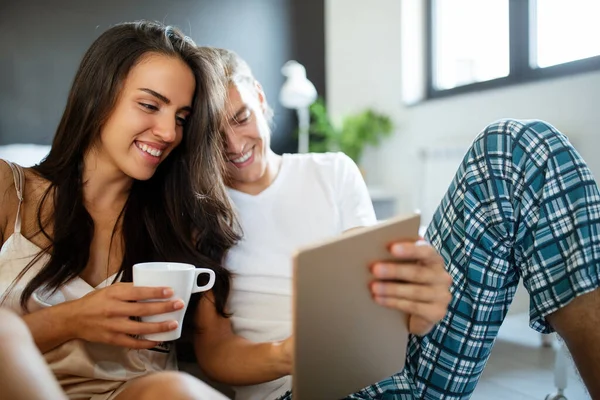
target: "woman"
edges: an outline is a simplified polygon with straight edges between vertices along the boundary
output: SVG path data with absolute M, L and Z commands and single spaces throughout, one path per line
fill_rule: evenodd
M 275 399 L 286 394 L 291 388 L 292 340 L 291 335 L 291 263 L 293 252 L 301 246 L 357 228 L 374 224 L 376 219 L 366 186 L 355 164 L 344 154 L 287 154 L 279 157 L 270 148 L 269 122 L 272 115 L 263 91 L 247 64 L 232 51 L 218 50 L 225 68 L 228 87 L 227 120 L 224 128 L 227 138 L 229 193 L 234 203 L 244 235 L 243 240 L 229 251 L 225 264 L 234 274 L 228 309 L 232 314 L 231 321 L 222 317 L 212 303 L 209 295 L 202 300 L 198 310 L 199 332 L 195 339 L 197 357 L 202 369 L 213 379 L 236 386 L 236 399 Z M 374 299 L 383 306 L 399 309 L 409 315 L 408 325 L 410 332 L 421 335 L 427 333 L 444 315 L 450 298 L 449 287 L 451 281 L 438 254 L 427 243 L 400 243 L 392 247 L 392 254 L 404 263 L 384 263 L 373 266 L 374 283 L 370 286 Z
M 36 343 L 69 398 L 82 399 L 163 399 L 222 398 L 199 381 L 177 372 L 160 372 L 175 369 L 174 355 L 170 345 L 139 339 L 138 335 L 173 330 L 177 322 L 145 323 L 129 318 L 163 313 L 184 307 L 182 301 L 140 302 L 136 300 L 170 298 L 172 289 L 133 287 L 130 283 L 133 263 L 149 261 L 181 261 L 214 269 L 218 277 L 214 292 L 216 311 L 222 315 L 229 288 L 229 275 L 220 265 L 225 252 L 238 239 L 232 227 L 234 221 L 221 180 L 222 170 L 220 125 L 224 94 L 218 73 L 219 63 L 209 50 L 198 50 L 193 42 L 176 29 L 150 22 L 120 24 L 104 32 L 86 52 L 76 75 L 49 154 L 41 164 L 29 169 L 0 161 L 0 192 L 3 196 L 0 214 L 0 293 L 3 305 L 22 315 Z

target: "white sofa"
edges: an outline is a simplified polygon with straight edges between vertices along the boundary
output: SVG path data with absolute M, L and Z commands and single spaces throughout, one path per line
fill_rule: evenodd
M 24 167 L 30 167 L 40 162 L 50 152 L 50 145 L 26 144 L 10 144 L 8 145 L 0 145 L 0 159 L 4 159 L 15 163 Z

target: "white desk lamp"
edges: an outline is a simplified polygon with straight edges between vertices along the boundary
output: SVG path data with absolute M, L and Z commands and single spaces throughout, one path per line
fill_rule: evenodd
M 299 123 L 299 130 L 298 153 L 306 153 L 309 151 L 309 131 L 310 121 L 309 106 L 315 102 L 317 98 L 317 92 L 315 87 L 306 77 L 306 71 L 303 65 L 292 60 L 285 63 L 281 70 L 282 74 L 287 78 L 281 89 L 279 99 L 281 103 L 284 107 L 296 110 Z

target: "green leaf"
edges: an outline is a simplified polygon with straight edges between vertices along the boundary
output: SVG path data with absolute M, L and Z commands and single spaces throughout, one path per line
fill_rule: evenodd
M 367 109 L 358 113 L 346 116 L 342 122 L 341 128 L 336 128 L 330 121 L 325 104 L 321 97 L 310 107 L 311 122 L 310 129 L 310 151 L 320 152 L 338 150 L 345 153 L 358 164 L 366 145 L 376 146 L 380 145 L 382 139 L 391 135 L 394 129 L 394 125 L 390 117 L 371 109 Z

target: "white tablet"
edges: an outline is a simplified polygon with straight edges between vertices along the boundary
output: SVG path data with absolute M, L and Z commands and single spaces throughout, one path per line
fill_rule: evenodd
M 404 367 L 408 337 L 405 315 L 398 311 L 380 306 L 372 299 L 369 284 L 373 279 L 368 266 L 376 261 L 390 259 L 389 244 L 399 240 L 417 241 L 420 215 L 408 215 L 394 218 L 371 227 L 358 229 L 331 240 L 298 251 L 294 258 L 294 302 L 293 331 L 295 338 L 293 376 L 294 400 L 325 400 L 340 399 L 400 371 Z

